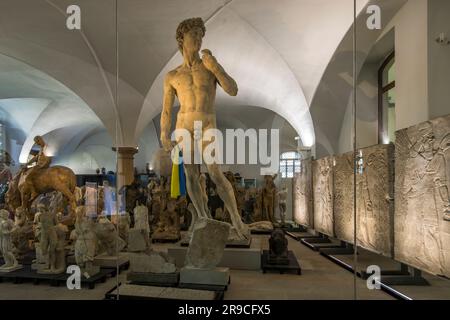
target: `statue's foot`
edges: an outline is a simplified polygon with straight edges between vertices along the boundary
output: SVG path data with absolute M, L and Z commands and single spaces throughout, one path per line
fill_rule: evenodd
M 248 226 L 244 224 L 243 223 L 241 228 L 237 228 L 234 226 L 233 225 L 230 229 L 230 233 L 228 239 L 228 240 L 232 242 L 237 241 L 247 241 L 250 239 L 251 235 L 250 230 Z

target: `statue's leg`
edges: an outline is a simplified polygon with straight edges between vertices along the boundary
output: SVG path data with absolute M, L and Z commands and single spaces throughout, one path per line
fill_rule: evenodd
M 208 215 L 205 209 L 204 204 L 201 187 L 200 188 L 199 177 L 200 179 L 199 165 L 191 164 L 186 164 L 184 165 L 186 177 L 186 185 L 187 191 L 194 206 L 197 212 L 199 218 L 208 218 Z
M 226 210 L 229 212 L 233 227 L 235 228 L 238 233 L 238 235 L 244 238 L 248 237 L 248 230 L 242 221 L 237 209 L 237 205 L 235 196 L 233 188 L 231 184 L 222 172 L 218 164 L 208 164 L 207 167 L 209 173 L 212 180 L 216 186 L 217 193 L 224 203 Z

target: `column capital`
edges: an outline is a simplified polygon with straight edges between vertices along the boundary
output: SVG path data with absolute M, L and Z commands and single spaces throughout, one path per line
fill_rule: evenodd
M 127 155 L 132 156 L 137 153 L 138 153 L 138 148 L 136 147 L 112 147 L 112 149 L 115 153 L 116 151 L 121 155 Z

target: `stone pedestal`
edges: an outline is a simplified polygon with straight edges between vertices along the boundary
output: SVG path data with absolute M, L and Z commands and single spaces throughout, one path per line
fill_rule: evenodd
M 104 254 L 105 255 L 100 255 L 95 257 L 93 262 L 94 266 L 96 266 L 104 268 L 114 268 L 118 266 L 122 265 L 128 262 L 129 260 L 128 255 L 125 253 L 120 253 L 116 256 L 111 256 Z
M 193 234 L 190 242 L 186 257 L 186 267 L 201 269 L 214 269 L 221 261 L 230 230 L 230 224 L 210 219 L 200 219 L 194 226 Z
M 151 252 L 150 254 L 142 253 L 129 253 L 130 263 L 130 272 L 139 273 L 172 273 L 176 272 L 176 268 L 175 261 L 164 255 L 160 253 L 156 252 Z
M 195 285 L 218 286 L 227 286 L 229 282 L 230 276 L 229 268 L 219 267 L 211 269 L 202 269 L 187 267 L 183 267 L 180 272 L 180 285 Z

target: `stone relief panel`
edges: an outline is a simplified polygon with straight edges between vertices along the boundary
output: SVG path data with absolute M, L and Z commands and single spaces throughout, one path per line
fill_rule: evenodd
M 294 175 L 293 184 L 293 196 L 294 204 L 293 208 L 294 216 L 294 221 L 299 224 L 308 227 L 313 227 L 312 188 L 312 162 L 309 158 L 301 161 L 301 172 Z
M 357 174 L 356 179 L 356 201 L 357 245 L 369 250 L 389 257 L 393 257 L 393 230 L 394 204 L 393 200 L 394 180 L 394 145 L 376 145 L 361 150 L 363 159 L 363 170 L 361 174 Z
M 333 200 L 333 157 L 327 157 L 322 159 L 313 161 L 312 167 L 313 169 L 313 186 L 314 208 L 314 229 L 317 231 L 330 236 L 334 236 Z
M 354 230 L 353 209 L 354 211 L 353 198 L 354 191 L 353 184 L 354 180 L 353 173 L 354 173 L 353 166 L 353 153 L 346 153 L 346 154 L 335 156 L 334 177 L 334 217 L 336 238 L 352 243 L 354 242 Z
M 393 238 L 393 185 L 394 181 L 393 166 L 393 145 L 376 145 L 359 150 L 363 160 L 362 170 L 358 170 L 356 177 L 356 221 L 357 245 L 374 252 L 387 256 L 392 258 Z M 350 243 L 354 243 L 354 179 L 353 152 L 335 157 L 334 178 L 334 213 L 336 237 Z
M 449 194 L 450 172 L 450 115 L 422 123 L 396 132 L 395 197 L 395 258 L 409 265 L 436 275 L 442 275 L 450 277 L 450 198 Z

